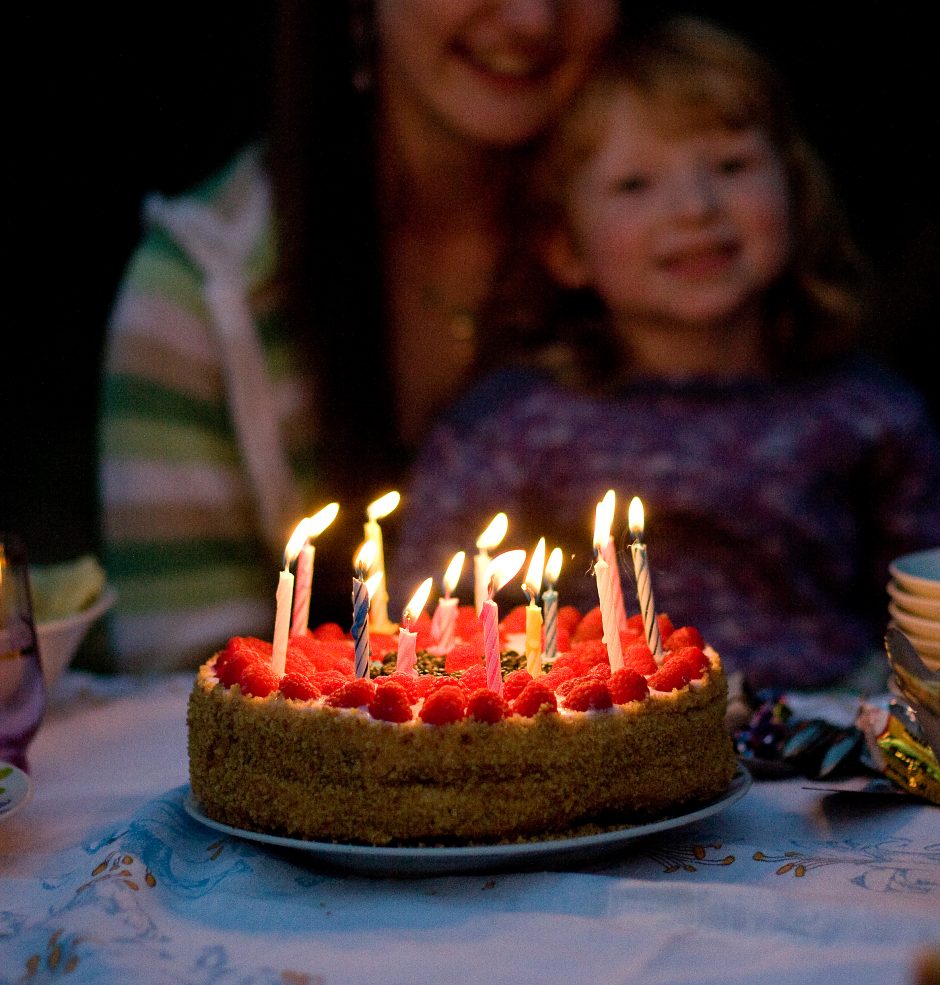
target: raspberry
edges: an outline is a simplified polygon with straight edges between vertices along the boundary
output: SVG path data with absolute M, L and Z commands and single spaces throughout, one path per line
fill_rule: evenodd
M 599 662 L 591 667 L 587 672 L 587 676 L 591 678 L 603 681 L 607 680 L 611 675 L 611 670 L 609 662 Z
M 573 644 L 587 640 L 601 639 L 603 633 L 602 620 L 600 607 L 596 606 L 584 615 L 573 632 L 572 639 Z
M 259 662 L 255 655 L 245 652 L 239 653 L 224 660 L 224 651 L 216 660 L 215 673 L 221 683 L 227 688 L 239 683 L 241 676 L 247 668 L 257 665 Z
M 557 710 L 557 701 L 554 693 L 550 688 L 540 681 L 533 681 L 525 686 L 521 693 L 510 705 L 513 713 L 526 717 L 532 717 L 541 712 L 553 712 Z
M 518 697 L 527 685 L 532 682 L 533 678 L 526 669 L 522 668 L 511 672 L 506 676 L 503 685 L 503 694 L 507 701 L 511 701 Z
M 554 666 L 541 680 L 557 692 L 559 686 L 566 681 L 574 678 L 578 675 L 576 671 L 569 666 Z
M 628 630 L 618 632 L 622 649 L 639 642 L 645 642 L 645 637 L 643 631 L 637 632 L 631 628 L 626 629 Z
M 432 692 L 425 700 L 420 713 L 420 718 L 427 723 L 435 725 L 442 725 L 463 719 L 467 699 L 466 692 L 457 684 L 448 684 Z
M 297 671 L 286 673 L 281 680 L 279 686 L 280 693 L 286 698 L 301 701 L 315 699 L 321 696 L 321 692 L 318 686 L 311 681 L 310 676 Z
M 526 606 L 520 604 L 514 607 L 500 622 L 500 631 L 507 633 L 524 633 L 526 628 Z
M 278 690 L 280 681 L 278 676 L 268 664 L 250 664 L 244 669 L 238 682 L 243 693 L 257 697 L 264 697 Z
M 668 637 L 664 639 L 663 646 L 666 651 L 676 650 L 686 646 L 694 646 L 704 650 L 705 643 L 701 634 L 696 628 L 689 626 L 684 626 L 673 631 Z
M 658 670 L 658 666 L 648 646 L 645 642 L 631 644 L 623 650 L 624 665 L 640 674 L 648 675 L 654 673 Z
M 375 695 L 368 706 L 369 713 L 374 719 L 393 722 L 403 722 L 411 720 L 413 716 L 408 694 L 399 682 L 389 680 L 382 686 L 376 688 Z
M 584 667 L 587 668 L 601 662 L 610 662 L 606 645 L 600 638 L 574 644 L 571 652 L 577 655 Z
M 664 613 L 659 613 L 657 616 L 657 623 L 661 637 L 664 641 L 674 632 L 675 628 L 668 614 Z
M 573 633 L 580 622 L 582 617 L 578 609 L 572 605 L 564 605 L 559 607 L 557 615 L 557 623 L 559 630 L 564 629 L 569 633 Z
M 679 662 L 685 669 L 691 681 L 701 678 L 704 672 L 709 666 L 709 659 L 698 646 L 687 646 L 667 654 L 665 665 L 671 665 Z
M 290 673 L 297 672 L 308 676 L 315 672 L 316 668 L 314 664 L 308 656 L 306 650 L 298 646 L 293 642 L 299 637 L 291 637 L 287 648 L 285 664 L 285 672 Z
M 344 683 L 341 687 L 332 692 L 326 699 L 324 703 L 332 707 L 345 708 L 353 708 L 368 705 L 376 694 L 376 686 L 370 679 L 362 678 Z
M 611 694 L 606 684 L 599 680 L 587 680 L 573 686 L 565 698 L 565 708 L 577 711 L 600 710 L 611 708 L 613 703 Z
M 479 631 L 479 623 L 476 611 L 474 605 L 459 605 L 455 630 L 458 637 L 466 642 Z
M 318 671 L 310 676 L 311 682 L 317 686 L 323 695 L 329 695 L 343 686 L 346 682 L 346 678 L 332 670 L 327 671 Z
M 335 622 L 328 622 L 320 625 L 310 632 L 310 636 L 317 640 L 345 640 L 349 638 L 346 632 Z
M 552 670 L 558 670 L 562 668 L 569 668 L 577 674 L 581 674 L 586 669 L 577 653 L 569 652 L 559 655 L 552 665 Z
M 493 723 L 498 722 L 509 715 L 509 707 L 503 697 L 485 687 L 481 687 L 470 694 L 466 708 L 466 716 L 480 722 Z
M 648 678 L 648 685 L 651 690 L 667 692 L 681 688 L 688 684 L 690 679 L 690 672 L 683 662 L 674 660 L 665 664 L 655 673 Z
M 557 630 L 556 641 L 556 648 L 557 652 L 565 652 L 569 650 L 571 645 L 571 634 L 569 630 L 564 627 L 559 627 Z
M 468 643 L 457 643 L 445 657 L 445 670 L 449 673 L 454 673 L 478 665 L 482 665 L 482 650 Z
M 269 660 L 272 652 L 272 643 L 253 637 L 231 637 L 221 652 L 220 657 L 224 659 L 238 655 L 244 654 Z
M 561 683 L 555 690 L 558 697 L 565 698 L 575 686 L 589 679 L 585 677 L 580 676 L 578 677 L 573 677 Z
M 468 693 L 472 693 L 478 689 L 487 687 L 487 673 L 485 668 L 480 663 L 463 672 L 459 679 L 460 684 Z
M 388 655 L 392 653 L 397 653 L 398 645 L 398 634 L 386 634 L 374 632 L 370 632 L 370 645 L 373 660 L 382 660 Z
M 411 704 L 416 703 L 420 696 L 419 683 L 419 678 L 408 674 L 396 672 L 386 677 L 379 677 L 375 682 L 378 688 L 384 686 L 389 681 L 393 681 L 401 685 L 405 690 Z
M 622 704 L 636 700 L 643 700 L 648 694 L 649 689 L 645 677 L 634 670 L 624 667 L 614 673 L 606 683 L 614 704 Z

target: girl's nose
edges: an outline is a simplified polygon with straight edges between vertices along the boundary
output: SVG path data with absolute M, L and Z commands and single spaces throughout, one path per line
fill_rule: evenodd
M 715 181 L 705 168 L 691 166 L 686 172 L 676 176 L 673 189 L 673 207 L 678 218 L 691 222 L 699 222 L 714 216 L 720 208 L 720 193 Z

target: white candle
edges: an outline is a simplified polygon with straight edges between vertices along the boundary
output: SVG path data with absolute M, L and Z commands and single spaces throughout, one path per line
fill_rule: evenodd
M 404 610 L 402 620 L 403 624 L 399 631 L 399 635 L 396 666 L 396 672 L 405 673 L 416 676 L 416 647 L 417 633 L 411 630 L 411 626 L 423 610 L 427 601 L 432 583 L 432 579 L 428 578 L 421 584 Z
M 487 598 L 482 605 L 480 616 L 483 628 L 485 661 L 487 674 L 487 687 L 498 694 L 502 693 L 502 673 L 498 625 L 498 608 L 492 596 L 517 573 L 525 559 L 525 552 L 521 550 L 507 551 L 490 561 L 487 583 Z
M 555 587 L 560 572 L 562 561 L 562 550 L 556 546 L 552 552 L 546 565 L 545 578 L 548 587 L 542 594 L 542 600 L 545 631 L 545 656 L 548 661 L 553 661 L 557 653 L 557 633 L 558 593 Z
M 367 521 L 364 527 L 365 539 L 375 544 L 376 553 L 370 572 L 382 572 L 385 577 L 377 592 L 373 601 L 370 618 L 371 627 L 377 632 L 384 633 L 394 632 L 395 626 L 388 618 L 388 607 L 387 576 L 385 572 L 384 550 L 382 532 L 378 521 L 389 514 L 400 504 L 400 494 L 396 491 L 391 491 L 367 506 Z
M 339 507 L 337 503 L 331 503 L 316 514 L 302 521 L 306 527 L 305 541 L 297 557 L 294 592 L 294 599 L 290 635 L 302 635 L 308 631 L 310 602 L 315 553 L 315 549 L 312 541 L 332 523 L 338 512 Z
M 459 579 L 465 559 L 465 552 L 459 551 L 453 557 L 445 572 L 442 583 L 444 592 L 444 596 L 438 600 L 432 620 L 431 632 L 434 645 L 431 652 L 445 656 L 454 647 L 459 600 L 451 595 Z
M 369 566 L 374 559 L 375 548 L 373 541 L 366 541 L 358 550 L 354 563 L 356 573 L 352 582 L 352 600 L 353 616 L 351 628 L 355 651 L 355 673 L 357 678 L 369 677 L 369 661 L 371 654 L 368 621 L 369 623 L 370 593 L 366 575 Z M 376 580 L 375 585 L 379 585 L 383 576 L 381 571 L 374 574 Z
M 493 519 L 476 541 L 478 552 L 474 559 L 474 601 L 477 614 L 481 614 L 483 602 L 488 598 L 488 574 L 490 562 L 489 550 L 494 549 L 499 545 L 505 536 L 508 528 L 508 519 L 505 513 L 499 512 Z
M 627 631 L 627 618 L 624 601 L 620 573 L 620 569 L 615 540 L 611 532 L 602 546 L 601 553 L 609 568 L 609 574 L 612 599 L 619 631 Z M 606 514 L 609 515 L 612 525 L 616 510 L 616 499 L 614 490 L 610 488 L 605 495 L 604 500 Z
M 597 584 L 603 631 L 603 641 L 606 646 L 611 671 L 615 672 L 623 667 L 623 661 L 616 610 L 611 585 L 609 566 L 601 555 L 601 548 L 609 537 L 610 519 L 605 502 L 597 504 L 594 540 L 595 553 L 594 572 Z
M 656 614 L 647 556 L 646 547 L 642 540 L 644 528 L 644 512 L 642 503 L 638 497 L 634 497 L 629 505 L 628 521 L 630 529 L 635 536 L 631 547 L 637 584 L 637 595 L 644 626 L 647 643 L 657 663 L 661 665 L 663 661 L 663 649 Z
M 294 594 L 294 576 L 290 571 L 290 565 L 298 555 L 307 536 L 307 517 L 297 524 L 286 545 L 283 560 L 284 566 L 280 574 L 276 594 L 276 611 L 272 647 L 271 667 L 279 677 L 283 677 L 285 671 L 287 643 L 291 625 L 291 610 Z
M 523 586 L 523 590 L 527 597 L 528 603 L 526 607 L 525 655 L 527 670 L 534 679 L 542 674 L 542 612 L 538 604 L 544 567 L 545 549 L 545 539 L 541 537 L 533 553 Z

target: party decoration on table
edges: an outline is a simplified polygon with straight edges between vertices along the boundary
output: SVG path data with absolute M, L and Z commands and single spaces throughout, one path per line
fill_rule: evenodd
M 522 588 L 527 600 L 525 612 L 525 648 L 526 668 L 533 679 L 542 675 L 542 631 L 543 617 L 539 602 L 545 562 L 545 537 L 539 540 L 532 554 Z
M 489 550 L 495 549 L 503 540 L 508 529 L 508 519 L 505 513 L 501 512 L 496 514 L 490 523 L 476 541 L 477 553 L 474 559 L 474 598 L 477 615 L 481 613 L 483 604 L 488 596 L 488 574 L 490 562 Z
M 629 505 L 628 518 L 629 529 L 634 536 L 634 540 L 631 546 L 637 585 L 637 595 L 644 626 L 647 643 L 657 663 L 661 665 L 663 661 L 663 648 L 657 620 L 646 549 L 642 539 L 644 530 L 644 512 L 641 500 L 634 496 Z
M 280 677 L 284 676 L 285 668 L 287 644 L 290 627 L 291 613 L 294 591 L 294 576 L 290 570 L 290 565 L 298 555 L 308 536 L 308 518 L 303 518 L 297 525 L 287 543 L 283 558 L 283 568 L 280 573 L 276 594 L 276 612 L 272 646 L 272 656 L 271 665 L 274 672 Z
M 459 603 L 459 599 L 452 596 L 461 575 L 466 556 L 464 551 L 458 551 L 451 560 L 443 576 L 442 585 L 444 595 L 439 599 L 432 618 L 431 631 L 434 643 L 430 649 L 432 653 L 444 656 L 454 648 L 455 634 Z
M 618 620 L 610 567 L 602 555 L 603 547 L 609 539 L 612 520 L 612 504 L 607 496 L 596 507 L 596 514 L 594 536 L 594 561 L 593 568 L 597 586 L 603 631 L 603 641 L 606 645 L 611 671 L 615 672 L 623 667 L 623 661 Z
M 554 660 L 557 654 L 557 635 L 558 593 L 555 586 L 560 573 L 563 557 L 560 547 L 555 547 L 551 553 L 545 568 L 545 581 L 548 587 L 542 594 L 542 601 L 544 625 L 545 654 L 546 660 L 550 662 Z
M 29 564 L 29 573 L 34 623 L 39 624 L 65 618 L 91 607 L 101 596 L 106 586 L 106 572 L 96 557 L 90 554 L 85 554 L 73 560 L 43 565 Z
M 487 596 L 482 606 L 480 617 L 483 629 L 485 662 L 488 688 L 498 694 L 502 694 L 502 670 L 500 658 L 500 649 L 498 608 L 493 596 L 517 574 L 525 560 L 525 552 L 521 550 L 511 550 L 499 555 L 490 562 L 487 573 Z
M 402 625 L 399 631 L 397 658 L 397 671 L 417 676 L 416 669 L 416 648 L 417 634 L 411 628 L 415 620 L 419 617 L 427 602 L 433 581 L 430 577 L 422 582 L 404 609 L 402 617 Z
M 368 573 L 381 572 L 385 575 L 385 563 L 382 531 L 378 521 L 387 516 L 396 509 L 400 502 L 400 494 L 396 491 L 390 491 L 367 506 L 367 521 L 364 527 L 365 539 L 375 544 L 375 556 Z M 397 627 L 389 620 L 388 613 L 387 577 L 377 590 L 370 614 L 370 623 L 373 630 L 380 633 L 393 633 Z
M 609 531 L 607 540 L 601 547 L 601 553 L 609 568 L 609 574 L 612 598 L 616 614 L 618 631 L 627 631 L 627 618 L 623 596 L 620 569 L 615 542 L 612 531 Z M 611 527 L 616 513 L 616 497 L 613 489 L 609 489 L 604 497 L 605 510 L 611 521 Z
M 339 505 L 335 502 L 329 504 L 312 516 L 301 522 L 306 523 L 306 538 L 297 557 L 290 635 L 302 635 L 308 631 L 310 599 L 315 553 L 313 541 L 332 523 L 338 513 Z
M 352 599 L 353 615 L 351 633 L 354 643 L 355 661 L 355 671 L 357 678 L 369 677 L 369 661 L 371 653 L 369 635 L 369 613 L 371 598 L 369 582 L 373 576 L 375 580 L 373 591 L 378 588 L 384 575 L 380 570 L 367 578 L 367 571 L 374 561 L 376 549 L 375 542 L 367 539 L 361 546 L 354 559 L 355 574 L 352 584 Z

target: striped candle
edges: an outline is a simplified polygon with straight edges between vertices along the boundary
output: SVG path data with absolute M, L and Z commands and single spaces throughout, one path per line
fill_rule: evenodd
M 628 523 L 635 538 L 631 547 L 637 584 L 637 597 L 643 621 L 647 643 L 657 663 L 661 665 L 663 661 L 663 649 L 656 614 L 646 548 L 642 540 L 644 528 L 644 513 L 642 503 L 637 496 L 630 502 Z

